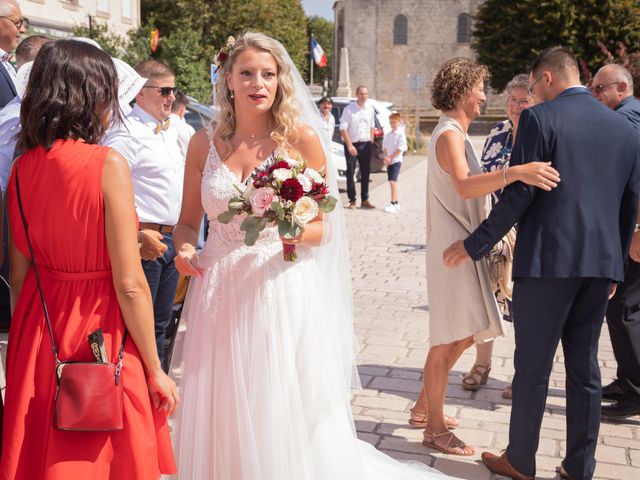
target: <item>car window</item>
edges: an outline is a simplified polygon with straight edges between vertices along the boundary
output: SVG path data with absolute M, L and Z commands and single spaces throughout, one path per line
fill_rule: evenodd
M 196 112 L 188 109 L 185 113 L 185 121 L 197 131 L 203 128 L 203 122 L 201 116 Z

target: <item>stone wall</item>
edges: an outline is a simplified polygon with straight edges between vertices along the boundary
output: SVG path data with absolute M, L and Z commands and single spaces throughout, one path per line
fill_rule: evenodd
M 429 86 L 440 65 L 450 58 L 458 56 L 473 57 L 474 53 L 468 43 L 457 43 L 458 19 L 460 14 L 475 14 L 482 0 L 340 0 L 335 3 L 336 23 L 337 41 L 340 36 L 344 45 L 349 51 L 350 81 L 353 94 L 357 85 L 362 84 L 367 86 L 371 97 L 393 102 L 398 110 L 409 112 L 418 110 L 424 114 L 436 114 L 430 102 Z M 407 45 L 394 45 L 394 20 L 399 13 L 407 17 Z M 504 98 L 490 94 L 486 109 L 496 113 L 504 110 Z M 425 75 L 425 87 L 416 94 L 409 89 L 410 75 Z M 340 65 L 334 65 L 336 80 Z M 339 53 L 333 56 L 339 63 Z

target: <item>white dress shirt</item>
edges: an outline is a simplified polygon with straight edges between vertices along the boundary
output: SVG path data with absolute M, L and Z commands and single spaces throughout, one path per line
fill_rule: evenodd
M 15 87 L 16 83 L 16 69 L 10 62 L 2 60 L 4 61 L 0 61 L 0 63 L 2 66 L 8 73 Z M 0 58 L 4 57 L 8 52 L 5 52 L 1 47 L 0 49 Z
M 178 136 L 178 145 L 181 152 L 183 158 L 186 158 L 187 149 L 191 138 L 195 133 L 195 129 L 184 120 L 184 119 L 177 115 L 172 113 L 170 116 L 170 125 L 176 128 Z
M 170 124 L 169 128 L 156 134 L 155 130 L 159 122 L 136 104 L 127 118 L 123 127 L 110 130 L 102 143 L 115 149 L 128 160 L 132 175 L 136 208 L 140 222 L 146 222 L 172 226 L 178 222 L 182 197 L 184 170 L 184 159 L 178 146 L 178 130 Z
M 330 113 L 327 118 L 321 114 L 322 124 L 323 129 L 325 134 L 329 141 L 331 141 L 333 137 L 335 129 L 335 120 L 334 115 Z
M 390 156 L 398 150 L 401 152 L 396 157 L 391 160 L 391 164 L 400 163 L 403 159 L 403 153 L 407 151 L 407 142 L 405 132 L 399 128 L 395 131 L 392 131 L 385 135 L 383 142 L 383 147 L 386 156 Z
M 20 121 L 20 108 L 21 102 L 20 98 L 16 96 L 0 111 L 0 187 L 3 193 L 6 188 L 11 167 L 14 157 L 17 138 L 21 130 Z
M 345 107 L 341 115 L 340 130 L 347 130 L 351 143 L 371 141 L 371 131 L 375 126 L 374 116 L 375 112 L 371 106 L 367 105 L 361 107 L 357 102 L 353 102 Z

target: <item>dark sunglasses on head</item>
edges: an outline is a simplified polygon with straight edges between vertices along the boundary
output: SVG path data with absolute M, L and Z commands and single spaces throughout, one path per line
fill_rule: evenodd
M 169 87 L 149 86 L 145 86 L 142 88 L 153 88 L 157 89 L 160 93 L 161 96 L 166 97 L 170 95 L 172 93 L 175 95 L 178 91 L 178 87 Z

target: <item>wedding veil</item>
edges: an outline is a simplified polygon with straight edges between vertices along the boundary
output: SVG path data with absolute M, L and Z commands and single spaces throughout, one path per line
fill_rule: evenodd
M 345 397 L 350 401 L 352 388 L 360 388 L 360 382 L 355 363 L 355 356 L 358 348 L 353 326 L 353 315 L 350 262 L 344 212 L 340 198 L 337 181 L 337 170 L 332 160 L 331 151 L 331 139 L 326 137 L 323 133 L 321 114 L 298 70 L 283 45 L 277 41 L 283 57 L 290 68 L 294 87 L 294 102 L 299 112 L 298 121 L 313 128 L 321 140 L 326 159 L 326 180 L 329 192 L 339 200 L 334 211 L 324 215 L 324 232 L 321 246 L 311 249 L 319 268 L 320 282 L 324 289 L 323 295 L 326 299 L 325 308 L 325 328 L 336 350 L 326 353 L 338 360 L 342 370 Z

